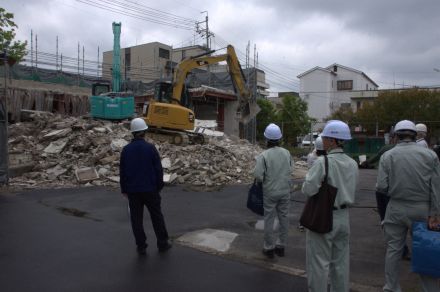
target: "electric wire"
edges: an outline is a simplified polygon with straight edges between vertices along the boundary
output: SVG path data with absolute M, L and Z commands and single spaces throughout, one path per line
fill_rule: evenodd
M 99 0 L 95 2 L 91 0 L 75 0 L 78 2 L 95 7 L 101 9 L 131 17 L 146 21 L 151 22 L 158 24 L 170 26 L 176 28 L 187 30 L 194 30 L 196 21 L 195 20 L 191 26 L 188 21 L 180 21 L 162 17 L 157 17 L 145 15 L 136 9 L 129 5 L 126 7 L 117 0 L 114 4 L 113 1 Z

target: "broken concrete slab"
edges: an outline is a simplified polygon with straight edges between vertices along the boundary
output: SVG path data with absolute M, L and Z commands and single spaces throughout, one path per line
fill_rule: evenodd
M 25 153 L 21 151 L 14 152 L 10 151 L 9 154 L 8 159 L 9 157 L 9 165 L 12 166 L 18 166 L 24 164 L 32 163 L 33 161 L 33 155 L 30 153 Z
M 101 176 L 99 177 L 103 176 L 107 176 L 105 175 L 107 174 L 111 171 L 109 169 L 102 167 L 98 169 L 98 174 Z
M 110 145 L 111 149 L 114 151 L 122 151 L 123 147 L 127 145 L 129 143 L 124 139 L 113 139 Z
M 106 133 L 107 131 L 108 130 L 104 127 L 94 127 L 92 130 L 97 133 Z
M 228 251 L 231 245 L 234 240 L 239 234 L 222 230 L 208 229 L 204 229 L 198 231 L 190 232 L 183 235 L 177 239 L 178 242 L 203 250 L 207 250 L 224 253 Z
M 66 129 L 62 129 L 51 131 L 50 133 L 46 134 L 42 137 L 42 141 L 47 140 L 52 140 L 65 137 L 71 133 L 73 129 L 69 128 L 64 128 Z
M 111 155 L 113 156 L 109 156 L 99 160 L 100 164 L 104 165 L 109 164 L 115 161 L 119 160 L 119 156 L 117 155 Z
M 43 151 L 48 154 L 58 154 L 62 152 L 64 148 L 67 144 L 69 140 L 67 139 L 61 139 L 50 143 Z
M 119 183 L 120 181 L 120 177 L 118 176 L 111 176 L 107 177 L 107 179 L 113 182 Z
M 179 176 L 175 173 L 171 173 L 173 174 L 165 174 L 163 175 L 163 179 L 164 183 L 170 184 Z
M 33 170 L 35 166 L 35 163 L 29 162 L 31 163 L 26 163 L 18 165 L 15 165 L 9 166 L 8 173 L 9 177 L 13 178 L 14 177 L 18 177 Z
M 165 169 L 169 169 L 171 166 L 171 160 L 167 157 L 163 159 L 162 159 L 161 163 L 163 168 Z
M 86 167 L 84 168 L 80 168 L 75 170 L 75 174 L 78 181 L 82 183 L 85 182 L 89 182 L 96 179 L 99 179 L 99 175 L 94 167 Z
M 68 171 L 67 169 L 62 167 L 59 164 L 54 167 L 46 170 L 46 172 L 49 176 L 49 178 L 54 179 L 63 174 L 67 172 Z

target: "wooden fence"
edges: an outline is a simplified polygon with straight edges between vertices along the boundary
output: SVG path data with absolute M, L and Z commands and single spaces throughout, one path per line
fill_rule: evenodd
M 49 91 L 38 89 L 32 89 L 14 88 L 8 88 L 7 100 L 8 104 L 8 110 L 11 121 L 18 122 L 21 120 L 21 109 L 32 110 L 45 111 L 67 115 L 77 116 L 89 114 L 90 108 L 88 96 L 53 91 Z

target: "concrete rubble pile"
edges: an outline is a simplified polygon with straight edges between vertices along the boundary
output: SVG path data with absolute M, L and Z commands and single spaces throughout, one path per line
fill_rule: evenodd
M 123 123 L 94 120 L 82 117 L 65 117 L 44 112 L 30 112 L 25 122 L 14 124 L 9 127 L 9 156 L 11 177 L 10 182 L 12 187 L 27 188 L 64 187 L 82 185 L 103 185 L 115 187 L 119 186 L 119 159 L 121 150 L 132 138 L 127 122 Z M 251 172 L 255 163 L 255 156 L 261 153 L 262 149 L 243 140 L 224 137 L 207 137 L 205 145 L 190 145 L 180 146 L 152 141 L 161 154 L 165 182 L 171 184 L 182 184 L 208 187 L 244 183 L 249 183 L 253 180 Z M 298 164 L 299 169 L 303 168 L 302 164 Z

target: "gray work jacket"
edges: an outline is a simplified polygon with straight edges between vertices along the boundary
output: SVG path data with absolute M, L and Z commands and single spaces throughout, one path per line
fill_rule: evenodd
M 256 159 L 256 165 L 254 169 L 254 176 L 258 181 L 263 182 L 263 194 L 266 196 L 276 196 L 289 194 L 291 189 L 293 164 L 294 163 L 289 151 L 281 147 L 276 146 L 263 151 Z
M 345 154 L 342 149 L 337 148 L 330 151 L 327 156 L 329 165 L 328 174 L 328 183 L 338 189 L 334 205 L 335 207 L 339 207 L 343 205 L 352 205 L 355 201 L 355 194 L 358 177 L 358 167 L 356 162 L 352 158 Z M 319 188 L 320 188 L 325 175 L 325 161 L 323 156 L 320 156 L 315 162 L 312 167 L 308 172 L 302 187 L 302 191 L 306 196 L 310 197 L 318 193 Z
M 386 193 L 393 199 L 397 200 L 421 202 L 426 202 L 430 204 L 430 215 L 440 215 L 440 163 L 438 158 L 434 151 L 423 147 L 418 146 L 415 142 L 401 142 L 392 149 L 383 154 L 380 160 L 376 187 L 378 191 Z

